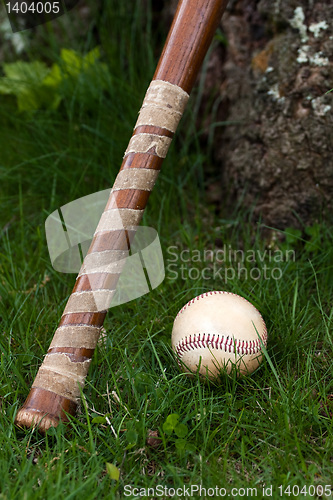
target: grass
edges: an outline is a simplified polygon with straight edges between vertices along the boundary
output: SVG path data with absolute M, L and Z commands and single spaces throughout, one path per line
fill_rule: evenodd
M 40 110 L 30 114 L 17 112 L 15 100 L 1 95 L 0 140 L 1 229 L 0 246 L 0 314 L 1 328 L 0 499 L 75 499 L 157 497 L 162 488 L 185 488 L 183 499 L 200 487 L 202 498 L 223 487 L 234 497 L 283 498 L 306 496 L 304 488 L 314 484 L 315 491 L 307 489 L 308 496 L 320 498 L 321 486 L 330 485 L 333 454 L 332 414 L 333 410 L 332 363 L 332 227 L 323 221 L 318 232 L 296 234 L 291 231 L 266 228 L 239 204 L 232 213 L 216 214 L 205 199 L 205 169 L 211 169 L 211 158 L 207 153 L 191 110 L 199 109 L 200 92 L 195 92 L 148 205 L 143 223 L 158 229 L 165 258 L 166 278 L 156 290 L 134 301 L 110 310 L 105 323 L 106 333 L 94 354 L 79 413 L 66 429 L 61 425 L 43 437 L 34 431 L 23 431 L 13 425 L 15 413 L 25 398 L 69 296 L 76 276 L 57 273 L 50 266 L 43 227 L 47 215 L 67 202 L 110 186 L 117 172 L 146 87 L 154 71 L 157 54 L 151 49 L 158 40 L 150 10 L 143 12 L 138 1 L 133 11 L 109 1 L 85 37 L 76 39 L 76 49 L 86 53 L 98 40 L 111 74 L 107 89 L 98 93 L 92 107 L 87 94 L 68 92 L 57 111 Z M 222 376 L 220 383 L 207 383 L 181 374 L 171 352 L 170 337 L 175 314 L 191 297 L 212 289 L 224 289 L 245 296 L 260 310 L 268 326 L 269 338 L 265 360 L 257 372 L 245 379 Z M 42 40 L 53 42 L 42 46 L 40 53 L 50 63 L 57 60 L 61 47 L 56 44 L 58 23 L 36 31 Z M 181 424 L 181 431 L 166 429 L 170 419 Z M 38 57 L 38 44 L 30 49 L 29 59 Z

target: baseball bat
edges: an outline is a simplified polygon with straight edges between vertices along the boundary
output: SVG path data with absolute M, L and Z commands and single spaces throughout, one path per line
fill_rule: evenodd
M 116 178 L 109 198 L 74 286 L 47 353 L 33 383 L 28 397 L 16 416 L 15 423 L 22 427 L 36 426 L 43 432 L 62 421 L 68 422 L 68 415 L 75 415 L 88 370 L 108 308 L 121 272 L 121 264 L 133 233 L 140 222 L 150 194 L 183 112 L 205 56 L 226 6 L 228 0 L 180 0 L 157 67 L 144 99 L 133 133 L 126 150 L 120 170 Z

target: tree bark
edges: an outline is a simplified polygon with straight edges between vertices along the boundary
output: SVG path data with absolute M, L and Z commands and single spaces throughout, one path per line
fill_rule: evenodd
M 333 87 L 333 5 L 331 1 L 291 0 L 237 0 L 231 1 L 221 23 L 228 43 L 224 57 L 221 61 L 223 76 L 220 82 L 220 118 L 228 120 L 229 125 L 219 128 L 214 144 L 217 166 L 222 172 L 222 191 L 229 194 L 229 207 L 243 195 L 243 205 L 254 208 L 254 213 L 268 225 L 281 228 L 291 226 L 308 225 L 330 214 L 332 207 L 333 179 L 333 93 L 324 94 Z

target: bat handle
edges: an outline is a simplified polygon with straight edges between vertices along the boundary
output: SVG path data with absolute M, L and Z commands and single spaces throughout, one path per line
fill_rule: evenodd
M 44 431 L 62 421 L 66 422 L 69 415 L 74 415 L 80 399 L 80 395 L 107 311 L 115 291 L 122 268 L 121 264 L 128 253 L 128 246 L 141 219 L 158 174 L 186 105 L 191 90 L 226 5 L 226 0 L 181 0 L 179 4 L 154 76 L 148 89 L 118 175 L 69 299 L 48 351 L 34 381 L 30 392 L 23 406 L 17 414 L 15 423 L 23 428 L 38 425 L 39 430 Z

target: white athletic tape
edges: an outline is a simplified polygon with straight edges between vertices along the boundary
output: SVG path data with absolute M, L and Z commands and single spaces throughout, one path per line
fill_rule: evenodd
M 101 328 L 96 326 L 77 325 L 73 326 L 68 325 L 64 325 L 57 328 L 51 343 L 49 349 L 62 347 L 79 348 L 94 349 L 98 340 Z
M 184 90 L 179 87 L 168 82 L 157 80 L 153 80 L 150 85 L 143 102 L 135 127 L 135 129 L 140 126 L 152 126 L 162 128 L 174 133 L 182 116 L 188 100 L 189 96 Z M 147 153 L 152 151 L 161 158 L 165 158 L 172 139 L 163 135 L 144 133 L 140 133 L 132 136 L 124 156 L 130 153 Z
M 139 126 L 148 125 L 164 128 L 174 133 L 182 116 L 188 100 L 189 96 L 185 91 L 178 86 L 171 84 L 171 83 L 159 80 L 153 80 L 150 85 L 143 102 L 135 128 Z
M 78 403 L 80 396 L 80 391 L 79 387 L 83 388 L 86 375 L 87 375 L 91 359 L 80 362 L 72 362 L 69 356 L 63 353 L 55 353 L 53 354 L 46 355 L 43 363 L 38 372 L 33 384 L 32 388 L 41 388 L 55 393 Z
M 148 191 L 152 190 L 156 181 L 159 172 L 158 170 L 141 168 L 129 168 L 120 171 L 117 176 L 112 189 L 112 192 L 124 189 L 134 189 Z
M 105 231 L 109 232 L 109 231 L 129 229 L 132 227 L 136 228 L 139 224 L 141 220 L 143 214 L 143 210 L 137 210 L 125 208 L 121 209 L 116 208 L 112 208 L 112 209 L 105 211 L 102 215 L 99 223 L 95 231 L 95 235 L 101 232 Z
M 115 293 L 115 290 L 97 290 L 95 291 L 85 291 L 73 293 L 70 296 L 64 311 L 64 315 L 72 313 L 87 313 L 94 312 L 92 313 L 103 311 L 109 309 L 113 297 Z
M 79 274 L 79 276 L 92 274 L 97 273 L 120 274 L 126 262 L 126 258 L 129 254 L 129 250 L 107 250 L 102 252 L 96 252 L 89 254 L 87 254 L 85 258 Z
M 145 153 L 152 152 L 156 154 L 159 158 L 165 158 L 172 140 L 171 138 L 162 135 L 143 133 L 138 134 L 131 137 L 128 147 L 125 152 L 125 156 L 131 153 Z

